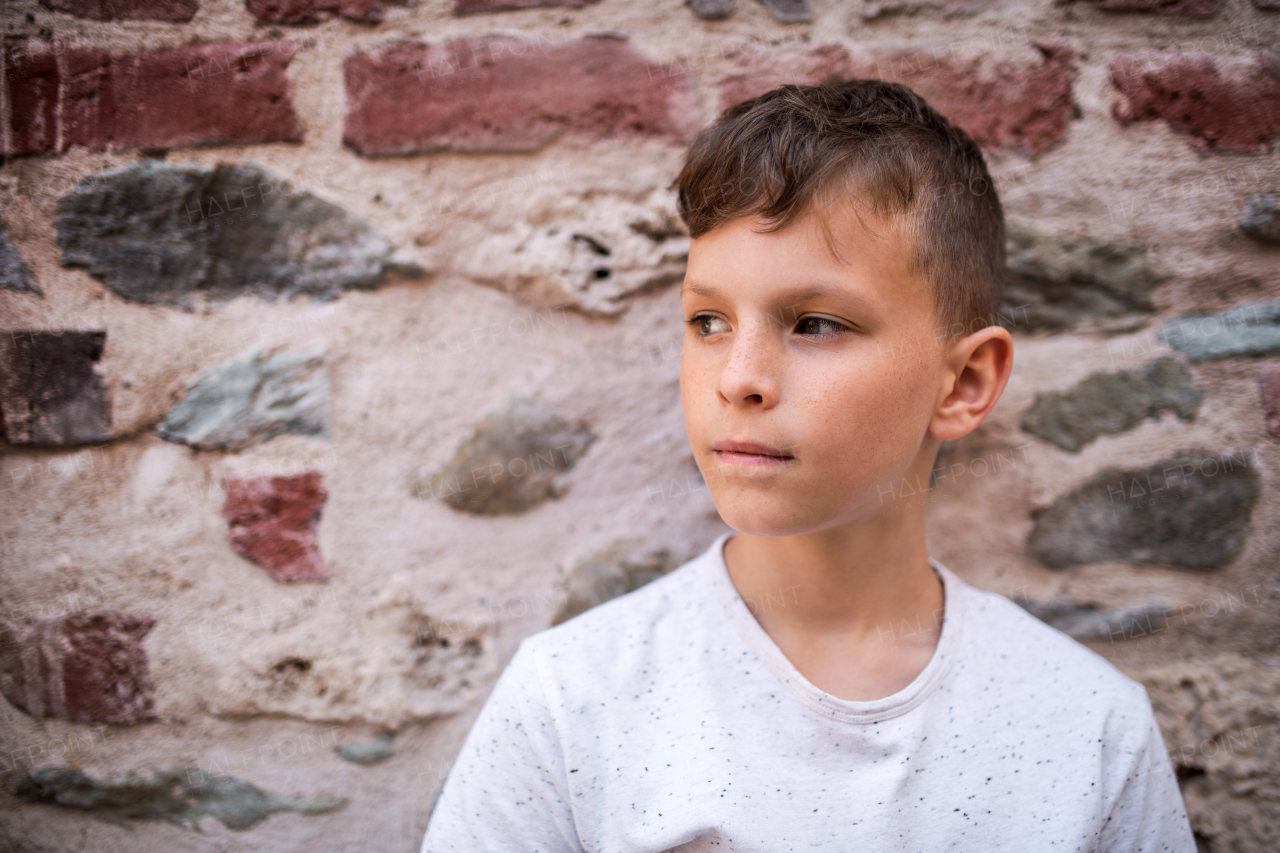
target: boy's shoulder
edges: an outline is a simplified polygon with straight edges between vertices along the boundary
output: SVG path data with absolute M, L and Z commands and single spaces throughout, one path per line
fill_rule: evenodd
M 521 641 L 552 681 L 567 689 L 571 684 L 620 687 L 662 672 L 673 678 L 676 672 L 722 663 L 724 645 L 740 646 L 724 634 L 735 629 L 723 610 L 729 590 L 718 587 L 712 563 L 716 545 L 642 587 L 594 607 L 561 624 L 533 634 Z M 950 676 L 978 691 L 998 681 L 1002 696 L 1042 697 L 1045 718 L 1063 716 L 1111 718 L 1111 724 L 1150 713 L 1146 689 L 1096 652 L 1040 620 L 1004 596 L 968 584 L 946 568 L 939 566 L 960 617 Z
M 615 663 L 628 650 L 638 653 L 656 654 L 655 646 L 660 638 L 686 634 L 689 628 L 705 620 L 706 609 L 713 605 L 711 590 L 705 585 L 703 571 L 710 553 L 708 549 L 641 587 L 600 604 L 560 624 L 537 632 L 525 638 L 521 643 L 537 651 L 538 656 L 551 663 L 570 664 L 576 667 L 588 666 L 594 661 Z
M 965 597 L 967 645 L 975 665 L 1001 673 L 1001 677 L 1024 683 L 1030 688 L 1044 690 L 1046 700 L 1071 698 L 1079 711 L 1081 705 L 1122 706 L 1137 710 L 1147 707 L 1148 699 L 1144 686 L 1125 674 L 1102 655 L 1061 631 L 1045 623 L 1006 597 L 959 581 Z

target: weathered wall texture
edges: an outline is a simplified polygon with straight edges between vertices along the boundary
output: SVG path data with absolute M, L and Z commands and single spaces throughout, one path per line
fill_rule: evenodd
M 656 577 L 703 549 L 722 528 L 687 450 L 676 382 L 681 330 L 677 292 L 688 245 L 667 190 L 690 136 L 725 104 L 781 84 L 879 75 L 915 86 L 985 146 L 1011 223 L 1008 323 L 1016 336 L 1016 373 L 989 422 L 942 454 L 933 482 L 884 485 L 885 511 L 928 500 L 933 554 L 974 584 L 1008 595 L 1148 684 L 1205 851 L 1280 850 L 1280 197 L 1280 5 L 1272 0 L 665 0 L 21 0 L 3 4 L 0 266 L 0 848 L 15 851 L 414 851 L 434 796 L 480 704 L 520 638 Z

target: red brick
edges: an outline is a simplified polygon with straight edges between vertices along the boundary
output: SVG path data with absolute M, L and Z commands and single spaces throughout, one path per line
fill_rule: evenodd
M 909 65 L 897 69 L 888 79 L 905 84 L 923 96 L 952 122 L 966 130 L 979 144 L 988 149 L 1015 148 L 1037 155 L 1064 138 L 1076 109 L 1072 91 L 1072 51 L 1064 45 L 1047 42 L 1034 45 L 1042 57 L 1040 62 L 1030 67 L 1021 67 L 1005 60 L 997 61 L 990 71 L 981 70 L 979 59 L 951 60 L 934 65 Z
M 6 44 L 5 88 L 11 106 L 5 153 L 16 155 L 68 150 L 74 144 L 92 150 L 258 143 L 301 140 L 301 127 L 293 111 L 286 69 L 293 55 L 275 43 L 231 42 L 132 54 L 112 54 L 95 49 L 44 45 L 29 41 Z
M 101 611 L 61 615 L 42 619 L 29 626 L 0 625 L 0 691 L 13 704 L 34 717 L 49 717 L 81 722 L 134 723 L 155 717 L 153 689 L 149 674 L 147 653 L 141 643 L 154 624 L 152 616 L 132 616 Z
M 1269 365 L 1264 367 L 1259 371 L 1258 378 L 1266 420 L 1268 433 L 1273 437 L 1280 438 L 1280 365 Z
M 590 35 L 553 45 L 509 35 L 464 36 L 436 45 L 401 39 L 374 53 L 359 52 L 347 58 L 344 69 L 348 106 L 343 142 L 363 155 L 394 155 L 449 150 L 472 151 L 534 151 L 566 134 L 595 138 L 651 137 L 686 141 L 696 128 L 697 118 L 687 65 L 663 65 L 646 60 L 620 35 L 610 33 Z
M 1216 13 L 1222 7 L 1222 0 L 1055 0 L 1056 6 L 1066 6 L 1078 2 L 1086 2 L 1100 9 L 1110 12 L 1144 12 L 1195 17 L 1208 17 Z
M 57 145 L 57 121 L 59 78 L 56 58 L 52 52 L 29 52 L 27 39 L 5 39 L 3 47 L 4 73 L 2 84 L 6 93 L 12 118 L 4 142 L 5 153 L 37 154 L 54 150 Z
M 326 580 L 329 576 L 319 549 L 317 526 L 327 495 L 320 472 L 312 471 L 293 476 L 275 476 L 226 477 L 227 498 L 225 509 L 231 545 L 241 555 L 263 567 L 278 581 Z
M 830 44 L 813 48 L 749 49 L 735 55 L 743 71 L 724 79 L 721 88 L 722 108 L 785 83 L 811 84 L 843 81 L 856 77 L 884 79 L 909 86 L 987 149 L 1016 148 L 1037 155 L 1064 137 L 1075 109 L 1072 93 L 1072 53 L 1067 47 L 1054 43 L 1036 44 L 1042 59 L 1030 68 L 980 56 L 965 57 L 949 52 L 906 51 L 881 55 L 873 59 L 853 59 L 842 46 Z
M 100 20 L 155 20 L 175 22 L 186 22 L 193 18 L 198 8 L 198 0 L 41 0 L 41 6 L 79 17 Z
M 453 0 L 453 14 L 460 15 L 518 10 L 522 9 L 550 7 L 581 8 L 587 5 L 599 2 L 601 0 Z
M 798 43 L 792 43 L 778 48 L 763 47 L 752 44 L 732 50 L 727 57 L 738 66 L 739 70 L 723 79 L 720 86 L 720 104 L 722 109 L 785 84 L 812 85 L 841 82 L 857 76 L 857 68 L 847 50 L 839 44 L 825 44 L 814 47 Z
M 317 23 L 324 19 L 326 13 L 336 14 L 347 19 L 363 23 L 379 23 L 384 19 L 387 6 L 413 6 L 413 0 L 246 0 L 246 7 L 260 23 L 309 24 Z
M 1144 120 L 1165 120 L 1173 129 L 1188 133 L 1197 147 L 1209 150 L 1264 150 L 1280 133 L 1280 72 L 1273 57 L 1260 51 L 1248 56 L 1221 58 L 1207 54 L 1145 50 L 1119 56 L 1110 64 L 1111 80 L 1122 96 L 1113 109 L 1113 116 L 1123 124 Z

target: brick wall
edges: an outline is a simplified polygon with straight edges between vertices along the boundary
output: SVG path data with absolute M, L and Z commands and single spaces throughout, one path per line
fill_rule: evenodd
M 411 851 L 420 841 L 432 800 L 479 706 L 521 638 L 679 566 L 723 530 L 686 446 L 676 377 L 682 332 L 676 291 L 689 245 L 667 189 L 689 138 L 724 106 L 779 85 L 878 75 L 916 88 L 984 145 L 1010 222 L 1008 294 L 1000 317 L 1016 337 L 1016 371 L 997 409 L 978 431 L 943 450 L 931 482 L 884 484 L 885 512 L 927 501 L 932 554 L 974 584 L 1003 593 L 1143 680 L 1152 695 L 1203 850 L 1264 852 L 1280 847 L 1280 597 L 1275 559 L 1280 547 L 1280 5 L 1270 0 L 662 0 L 18 0 L 0 11 L 0 711 L 0 847 L 14 849 Z M 97 811 L 49 804 L 70 791 L 109 793 Z

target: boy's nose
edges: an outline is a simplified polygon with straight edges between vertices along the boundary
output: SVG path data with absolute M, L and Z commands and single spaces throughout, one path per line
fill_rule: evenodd
M 722 399 L 732 405 L 745 405 L 769 408 L 776 404 L 778 397 L 778 384 L 775 377 L 776 355 L 770 351 L 770 342 L 766 329 L 744 329 L 736 335 L 726 361 L 721 370 L 717 391 Z

